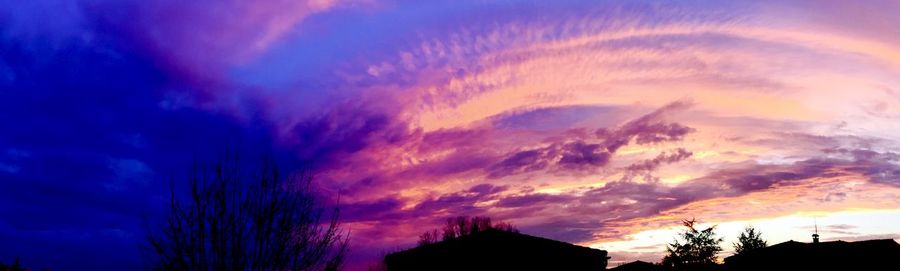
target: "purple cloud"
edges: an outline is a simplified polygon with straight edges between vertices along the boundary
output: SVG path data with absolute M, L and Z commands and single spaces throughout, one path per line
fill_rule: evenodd
M 564 203 L 573 200 L 573 196 L 567 195 L 557 195 L 542 193 L 528 193 L 530 194 L 508 196 L 499 199 L 495 206 L 503 208 L 513 208 L 535 206 L 540 206 L 548 204 L 553 204 Z
M 654 158 L 629 165 L 626 169 L 626 174 L 623 178 L 629 179 L 634 177 L 642 173 L 646 180 L 652 179 L 650 173 L 662 165 L 674 163 L 691 157 L 693 153 L 682 148 L 677 148 L 673 153 L 661 153 Z
M 691 107 L 689 102 L 679 101 L 664 106 L 652 112 L 614 128 L 599 128 L 594 133 L 595 137 L 588 142 L 576 136 L 574 141 L 567 138 L 553 138 L 554 142 L 546 146 L 537 148 L 527 149 L 507 154 L 501 161 L 490 167 L 489 177 L 496 178 L 548 169 L 559 171 L 581 171 L 600 168 L 606 166 L 619 148 L 632 143 L 642 145 L 673 141 L 680 141 L 687 134 L 695 129 L 676 123 L 665 122 L 665 115 Z M 668 162 L 661 160 L 683 159 L 690 155 L 683 149 L 672 157 L 661 157 L 659 163 Z
M 715 171 L 701 177 L 673 186 L 655 182 L 612 181 L 601 187 L 552 195 L 548 194 L 527 192 L 501 197 L 494 206 L 509 209 L 527 209 L 526 216 L 540 215 L 545 210 L 550 210 L 559 217 L 526 227 L 536 233 L 546 236 L 555 236 L 571 242 L 581 242 L 599 238 L 618 238 L 623 232 L 617 232 L 616 226 L 632 219 L 655 216 L 667 210 L 671 210 L 693 202 L 716 198 L 741 196 L 753 192 L 804 184 L 807 180 L 824 177 L 834 177 L 859 173 L 869 174 L 884 167 L 878 164 L 861 164 L 856 161 L 811 159 L 783 165 L 762 164 L 746 165 L 734 168 Z M 583 221 L 584 213 L 593 219 L 589 224 Z M 832 200 L 837 200 L 841 195 L 826 196 Z M 869 180 L 878 183 L 884 181 L 875 177 Z M 894 165 L 891 170 L 900 170 L 900 166 Z M 559 234 L 566 231 L 573 234 Z M 677 153 L 672 156 L 678 157 Z

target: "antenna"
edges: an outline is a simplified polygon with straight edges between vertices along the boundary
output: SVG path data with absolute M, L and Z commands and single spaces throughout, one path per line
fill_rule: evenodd
M 817 227 L 817 221 L 815 217 L 814 218 L 814 223 L 815 231 L 813 235 L 812 234 L 814 244 L 818 244 L 819 242 L 819 237 Z

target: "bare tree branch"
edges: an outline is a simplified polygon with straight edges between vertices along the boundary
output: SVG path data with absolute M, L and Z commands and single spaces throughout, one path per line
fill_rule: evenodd
M 170 212 L 165 224 L 159 231 L 147 235 L 150 246 L 157 257 L 156 270 L 339 270 L 348 246 L 349 235 L 340 228 L 338 207 L 326 209 L 318 202 L 312 186 L 313 173 L 306 171 L 289 175 L 282 174 L 273 160 L 264 159 L 260 171 L 248 178 L 240 174 L 237 156 L 227 156 L 212 167 L 195 166 L 188 178 L 189 194 L 185 202 L 180 202 L 173 182 L 171 186 Z

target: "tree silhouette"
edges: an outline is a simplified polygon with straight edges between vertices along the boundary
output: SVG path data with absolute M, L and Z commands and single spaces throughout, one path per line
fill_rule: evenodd
M 664 266 L 678 270 L 698 270 L 709 269 L 715 265 L 717 258 L 716 254 L 723 250 L 719 245 L 724 239 L 716 236 L 714 231 L 716 226 L 712 226 L 703 230 L 699 230 L 695 227 L 696 221 L 695 219 L 681 221 L 686 229 L 671 243 L 667 247 L 667 253 L 662 262 Z
M 161 232 L 151 232 L 148 237 L 151 248 L 158 258 L 155 268 L 161 270 L 338 270 L 347 249 L 348 237 L 338 226 L 338 208 L 327 210 L 319 205 L 311 185 L 312 175 L 307 171 L 289 175 L 283 174 L 272 161 L 264 159 L 259 173 L 248 176 L 240 175 L 237 157 L 227 156 L 211 168 L 196 166 L 189 178 L 189 195 L 186 201 L 180 201 L 173 184 L 171 189 L 170 214 Z
M 0 263 L 0 271 L 18 271 L 31 270 L 29 269 L 23 268 L 20 263 L 20 261 L 19 257 L 16 257 L 13 264 L 9 266 L 6 265 L 1 262 Z
M 425 245 L 435 243 L 441 240 L 441 232 L 438 230 L 434 230 L 430 231 L 427 231 L 420 235 L 419 238 L 418 245 Z
M 761 238 L 761 233 L 751 226 L 747 226 L 744 231 L 740 234 L 738 242 L 733 244 L 735 250 L 735 254 L 741 254 L 755 249 L 767 247 L 767 242 Z
M 448 218 L 445 225 L 442 230 L 437 230 L 427 231 L 420 235 L 418 243 L 420 246 L 435 243 L 442 240 L 449 240 L 477 233 L 485 230 L 492 229 L 513 232 L 519 232 L 514 226 L 505 222 L 493 223 L 490 217 L 479 217 L 457 216 Z

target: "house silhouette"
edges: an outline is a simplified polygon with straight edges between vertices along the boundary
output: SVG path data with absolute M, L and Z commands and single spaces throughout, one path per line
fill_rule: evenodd
M 758 249 L 725 258 L 725 269 L 731 271 L 758 270 L 808 270 L 812 271 L 827 270 L 864 270 L 868 271 L 885 270 L 900 270 L 900 244 L 891 239 L 851 242 L 840 241 L 809 243 L 790 241 L 763 248 Z
M 659 271 L 664 270 L 662 266 L 647 262 L 641 261 L 634 261 L 617 266 L 608 270 L 613 271 Z
M 605 270 L 609 258 L 606 251 L 579 246 L 559 241 L 512 232 L 493 229 L 489 229 L 484 231 L 407 250 L 388 254 L 384 260 L 388 271 L 427 270 L 557 270 L 588 271 Z

